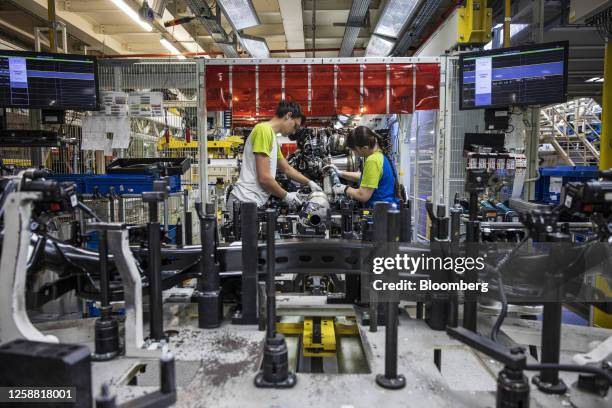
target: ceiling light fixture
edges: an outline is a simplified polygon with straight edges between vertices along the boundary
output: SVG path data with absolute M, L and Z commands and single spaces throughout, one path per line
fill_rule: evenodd
M 384 57 L 388 56 L 391 52 L 395 44 L 394 42 L 378 36 L 376 35 L 372 35 L 366 49 L 365 56 L 368 57 Z
M 239 31 L 251 27 L 259 25 L 260 21 L 257 15 L 251 0 L 217 0 L 218 3 L 226 16 L 235 29 Z
M 270 54 L 269 49 L 266 42 L 264 38 L 243 35 L 238 37 L 244 48 L 248 51 L 251 56 L 255 58 L 269 58 Z
M 114 4 L 144 29 L 148 32 L 152 32 L 152 26 L 148 23 L 140 19 L 139 14 L 124 2 L 124 0 L 111 0 Z
M 413 14 L 419 1 L 420 0 L 389 0 L 380 16 L 374 32 L 376 34 L 389 37 L 396 38 L 400 35 L 405 25 Z
M 173 54 L 176 54 L 177 58 L 182 60 L 186 59 L 186 57 L 182 55 L 181 54 L 181 53 L 174 45 L 164 38 L 162 38 L 161 40 L 160 38 L 160 43 Z

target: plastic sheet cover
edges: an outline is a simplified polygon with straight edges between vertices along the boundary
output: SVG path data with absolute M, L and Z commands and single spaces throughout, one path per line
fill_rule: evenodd
M 257 97 L 256 92 L 256 65 L 234 65 L 232 72 L 232 94 L 233 116 L 255 116 L 256 112 L 256 101 Z
M 343 114 L 352 115 L 361 114 L 360 80 L 360 64 L 351 64 L 349 65 L 337 65 L 337 104 L 336 113 Z
M 363 64 L 363 114 L 387 114 L 387 94 L 386 85 L 387 69 L 385 64 Z
M 229 71 L 229 66 L 206 66 L 206 109 L 209 111 L 222 111 L 230 109 Z
M 276 107 L 278 103 L 282 98 L 282 65 L 259 65 L 259 77 L 258 81 L 259 89 L 259 106 L 258 115 L 261 116 L 269 117 L 275 114 Z

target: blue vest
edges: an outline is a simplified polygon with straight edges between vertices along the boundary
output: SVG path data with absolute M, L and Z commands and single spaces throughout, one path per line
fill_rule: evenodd
M 371 197 L 365 205 L 369 208 L 373 208 L 375 202 L 387 202 L 393 204 L 399 204 L 399 200 L 395 194 L 395 181 L 394 172 L 391 163 L 383 153 L 383 173 L 377 188 L 374 191 Z

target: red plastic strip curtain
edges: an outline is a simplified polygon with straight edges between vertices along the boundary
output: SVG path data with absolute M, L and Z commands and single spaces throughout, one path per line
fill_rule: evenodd
M 387 101 L 386 78 L 387 69 L 385 64 L 363 64 L 363 114 L 387 114 Z
M 209 111 L 222 111 L 230 109 L 229 71 L 229 66 L 206 66 L 206 109 Z
M 435 110 L 439 109 L 439 97 L 440 75 L 440 69 L 439 64 L 416 64 L 416 72 L 415 109 L 420 110 Z
M 259 65 L 259 110 L 258 115 L 268 117 L 274 115 L 277 104 L 282 98 L 282 65 Z
M 256 65 L 234 65 L 232 71 L 232 92 L 233 116 L 254 116 L 256 112 Z
M 327 116 L 335 114 L 334 103 L 334 65 L 311 65 L 311 87 L 312 89 L 311 114 L 317 116 Z
M 408 113 L 412 113 L 414 109 L 413 102 L 413 64 L 392 64 L 390 67 L 390 108 L 389 113 L 399 114 Z
M 356 64 L 351 64 L 349 65 L 337 65 L 337 107 L 336 112 L 342 114 L 361 114 L 360 81 L 360 65 Z
M 308 107 L 309 103 L 308 74 L 308 65 L 285 65 L 285 99 L 299 103 L 303 112 L 307 115 L 311 113 Z

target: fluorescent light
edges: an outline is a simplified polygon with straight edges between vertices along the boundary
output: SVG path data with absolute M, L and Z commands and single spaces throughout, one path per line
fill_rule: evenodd
M 594 77 L 587 80 L 584 82 L 597 82 L 601 79 L 603 83 L 603 78 L 602 78 L 598 76 L 596 77 Z
M 144 29 L 149 32 L 152 31 L 152 26 L 149 24 L 141 20 L 137 12 L 125 3 L 124 0 L 112 0 L 113 3 L 132 19 L 140 25 Z
M 187 58 L 183 55 L 182 56 L 180 51 L 172 44 L 167 40 L 165 38 L 161 38 L 163 39 L 160 39 L 160 43 L 173 54 L 178 54 L 176 58 L 183 60 Z
M 394 47 L 395 43 L 378 36 L 372 35 L 366 49 L 365 56 L 368 57 L 385 57 L 389 55 Z
M 269 58 L 270 56 L 269 50 L 266 42 L 263 38 L 240 36 L 240 40 L 245 49 L 250 53 L 252 57 L 257 58 Z
M 377 24 L 374 33 L 389 37 L 397 38 L 401 32 L 409 18 L 411 17 L 419 0 L 389 0 L 380 16 Z
M 260 24 L 260 22 L 254 8 L 251 0 L 216 0 L 233 26 L 237 30 L 242 30 L 246 28 L 256 26 Z
M 600 82 L 603 83 L 604 82 L 604 78 L 603 77 L 599 78 L 596 82 Z

